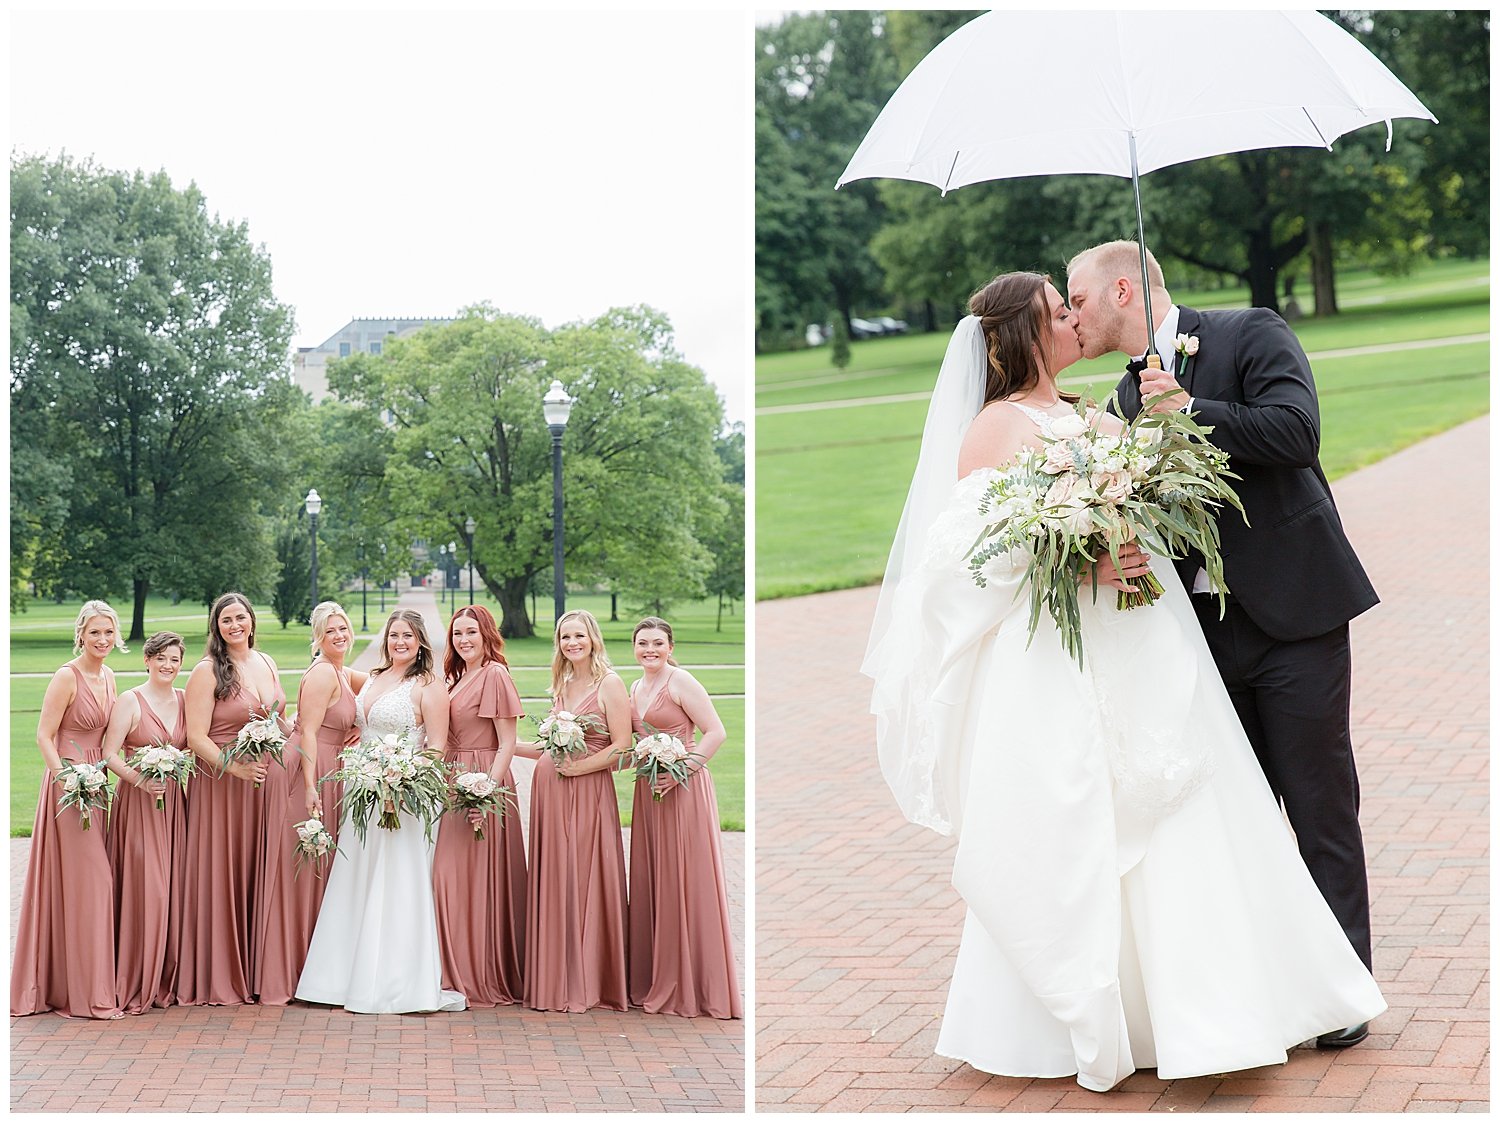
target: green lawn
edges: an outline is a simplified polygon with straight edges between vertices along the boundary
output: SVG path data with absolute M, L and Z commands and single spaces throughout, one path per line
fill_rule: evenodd
M 854 343 L 852 365 L 842 373 L 830 367 L 827 347 L 761 357 L 756 362 L 757 597 L 772 598 L 878 582 L 915 462 L 930 390 L 949 336 L 944 332 Z M 1293 326 L 1315 365 L 1322 418 L 1322 464 L 1334 479 L 1489 410 L 1489 347 L 1487 341 L 1360 355 L 1337 355 L 1346 349 L 1479 334 L 1489 332 L 1488 262 L 1443 262 L 1396 280 L 1355 272 L 1340 278 L 1341 316 L 1325 320 L 1300 320 Z M 1067 388 L 1103 398 L 1119 378 L 1120 357 L 1107 356 L 1071 366 L 1061 378 Z M 1243 289 L 1173 294 L 1181 303 L 1196 307 L 1244 305 Z M 857 403 L 857 399 L 909 394 L 913 400 Z M 845 402 L 832 408 L 783 412 L 783 407 Z
M 712 765 L 723 829 L 745 829 L 745 630 L 743 614 L 724 614 L 721 630 L 716 630 L 716 603 L 707 601 L 671 606 L 666 617 L 674 627 L 676 660 L 692 671 L 710 693 L 729 736 Z M 35 744 L 35 729 L 49 674 L 71 657 L 72 627 L 81 603 L 58 605 L 32 602 L 24 613 L 12 613 L 10 696 L 11 736 L 11 837 L 30 836 L 43 763 Z M 529 716 L 545 713 L 551 651 L 551 603 L 539 599 L 539 637 L 507 643 L 506 653 Z M 257 647 L 268 652 L 277 662 L 294 713 L 297 683 L 308 662 L 310 628 L 294 624 L 283 630 L 268 607 L 257 605 Z M 610 623 L 608 596 L 570 596 L 568 608 L 586 608 L 598 615 L 610 658 L 629 685 L 639 674 L 631 654 L 630 633 L 639 616 L 620 609 L 621 620 Z M 199 607 L 152 598 L 147 605 L 147 633 L 168 628 L 184 636 L 188 649 L 187 670 L 202 654 L 206 637 L 206 611 Z M 107 662 L 116 672 L 121 690 L 139 684 L 144 676 L 139 642 L 127 653 L 115 652 Z M 628 773 L 615 777 L 625 824 L 629 824 L 632 792 Z M 362 620 L 358 591 L 342 598 L 357 628 Z M 384 617 L 374 596 L 369 603 L 370 632 L 376 633 Z M 493 602 L 476 595 L 476 600 L 496 610 Z M 522 720 L 522 735 L 530 732 L 530 721 Z

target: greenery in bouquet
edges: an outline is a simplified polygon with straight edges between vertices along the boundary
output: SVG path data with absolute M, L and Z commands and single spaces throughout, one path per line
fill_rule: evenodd
M 660 802 L 666 794 L 656 789 L 656 780 L 663 775 L 669 776 L 685 787 L 688 783 L 691 774 L 690 761 L 698 757 L 689 751 L 680 739 L 646 725 L 647 734 L 636 739 L 632 752 L 637 766 L 635 773 L 637 781 L 645 779 L 651 787 L 653 799 Z
M 585 736 L 587 732 L 603 730 L 604 724 L 592 715 L 577 715 L 565 710 L 556 710 L 538 721 L 538 741 L 542 749 L 547 752 L 556 765 L 560 765 L 570 757 L 583 754 L 587 751 Z
M 279 703 L 272 703 L 262 714 L 256 714 L 241 728 L 234 741 L 221 747 L 220 775 L 225 775 L 232 763 L 242 760 L 258 761 L 267 755 L 278 764 L 283 763 L 282 752 L 286 737 L 279 714 Z M 258 790 L 262 785 L 257 781 L 253 786 Z
M 400 829 L 399 811 L 405 811 L 422 821 L 426 838 L 431 841 L 432 829 L 448 804 L 447 774 L 443 763 L 418 748 L 409 732 L 401 735 L 391 734 L 347 748 L 341 755 L 343 767 L 319 781 L 340 781 L 344 787 L 339 809 L 350 819 L 361 840 L 365 841 L 370 820 L 378 814 L 378 827 L 388 830 Z
M 58 814 L 71 807 L 78 808 L 83 831 L 91 829 L 92 811 L 97 810 L 107 810 L 112 797 L 112 790 L 109 785 L 104 765 L 65 759 L 54 777 L 63 790 L 58 799 Z
M 1090 424 L 1083 402 L 1076 417 L 1057 420 L 1042 449 L 1027 448 L 1007 467 L 996 470 L 978 509 L 987 522 L 969 553 L 970 572 L 977 585 L 987 586 L 991 563 L 1025 560 L 1024 587 L 1029 593 L 1029 637 L 1033 639 L 1044 607 L 1055 623 L 1065 650 L 1083 665 L 1079 588 L 1086 580 L 1097 598 L 1096 559 L 1106 552 L 1119 568 L 1119 548 L 1134 539 L 1149 553 L 1180 559 L 1192 551 L 1202 556 L 1212 589 L 1223 599 L 1225 592 L 1217 517 L 1224 506 L 1244 510 L 1229 481 L 1240 477 L 1228 469 L 1228 455 L 1206 440 L 1213 427 L 1202 426 L 1182 411 L 1140 412 L 1119 435 L 1100 430 L 1101 411 Z M 1152 574 L 1134 580 L 1136 593 L 1118 592 L 1116 606 L 1122 610 L 1153 604 L 1164 590 Z
M 505 816 L 505 798 L 514 794 L 511 789 L 505 787 L 486 772 L 480 771 L 472 772 L 458 771 L 456 767 L 450 797 L 452 809 L 462 811 L 477 810 L 486 815 L 494 815 L 502 824 Z M 474 839 L 479 842 L 485 838 L 483 819 L 473 824 Z
M 127 762 L 128 766 L 149 780 L 165 784 L 176 783 L 186 795 L 189 779 L 196 771 L 196 762 L 192 753 L 178 748 L 167 742 L 157 742 L 143 747 Z M 158 795 L 155 800 L 156 810 L 164 809 L 165 795 Z

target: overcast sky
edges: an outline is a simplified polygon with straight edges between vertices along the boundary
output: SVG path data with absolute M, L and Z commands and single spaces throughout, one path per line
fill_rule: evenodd
M 353 317 L 444 316 L 478 300 L 555 325 L 642 302 L 668 313 L 681 351 L 719 387 L 729 420 L 745 420 L 752 264 L 751 23 L 744 12 L 601 12 L 17 12 L 11 16 L 11 144 L 14 152 L 90 156 L 109 169 L 166 169 L 176 184 L 197 183 L 213 212 L 248 223 L 251 237 L 271 253 L 277 297 L 296 308 L 296 346 L 315 346 Z

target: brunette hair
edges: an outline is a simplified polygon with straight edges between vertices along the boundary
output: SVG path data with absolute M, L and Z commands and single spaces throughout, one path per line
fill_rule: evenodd
M 592 613 L 586 610 L 570 610 L 559 617 L 554 628 L 554 655 L 551 671 L 551 693 L 555 702 L 561 699 L 564 686 L 573 676 L 573 667 L 561 651 L 560 638 L 563 627 L 568 621 L 576 619 L 582 622 L 583 626 L 591 641 L 589 673 L 591 683 L 599 683 L 613 669 L 605 648 L 601 630 L 597 620 Z
M 114 609 L 104 600 L 90 600 L 83 605 L 75 621 L 73 652 L 76 655 L 83 653 L 82 640 L 87 623 L 94 618 L 102 616 L 112 621 L 116 629 L 115 648 L 123 652 L 129 651 L 124 643 L 120 621 Z
M 655 629 L 664 632 L 670 646 L 675 646 L 675 641 L 671 625 L 661 617 L 651 616 L 642 619 L 635 627 L 632 633 L 632 646 L 639 631 L 647 629 Z M 667 660 L 671 666 L 680 666 L 670 653 Z
M 181 636 L 174 632 L 168 631 L 160 631 L 152 635 L 145 643 L 143 650 L 144 658 L 150 659 L 174 646 L 180 647 L 185 655 L 185 642 Z
M 337 602 L 325 601 L 319 603 L 313 610 L 310 617 L 311 634 L 310 649 L 315 661 L 321 654 L 321 644 L 331 618 L 335 616 L 342 617 L 352 630 L 352 623 L 346 611 Z
M 430 676 L 434 666 L 434 658 L 431 644 L 425 629 L 425 625 L 421 613 L 411 609 L 397 609 L 391 613 L 382 631 L 380 664 L 371 673 L 372 677 L 391 668 L 392 662 L 389 653 L 388 638 L 390 626 L 400 618 L 411 626 L 419 645 L 417 656 L 403 678 Z
M 238 672 L 228 652 L 228 648 L 219 630 L 219 617 L 226 607 L 233 604 L 243 605 L 252 620 L 248 646 L 253 650 L 255 643 L 256 618 L 253 607 L 247 597 L 237 592 L 226 592 L 215 601 L 210 611 L 208 635 L 205 655 L 213 664 L 216 682 L 214 697 L 219 700 L 228 699 L 240 685 Z
M 969 309 L 980 320 L 988 359 L 983 401 L 984 405 L 1035 388 L 1039 378 L 1037 363 L 1050 375 L 1049 315 L 1044 288 L 1051 280 L 1050 276 L 1029 272 L 1015 272 L 998 276 L 970 296 Z M 1059 398 L 1075 403 L 1079 396 L 1059 392 Z
M 449 686 L 457 685 L 467 669 L 466 661 L 454 651 L 453 638 L 454 627 L 460 618 L 472 618 L 478 625 L 482 648 L 482 663 L 497 662 L 508 667 L 508 661 L 504 654 L 504 640 L 490 610 L 482 605 L 467 605 L 455 612 L 450 620 L 446 635 L 447 642 L 444 657 L 444 672 Z

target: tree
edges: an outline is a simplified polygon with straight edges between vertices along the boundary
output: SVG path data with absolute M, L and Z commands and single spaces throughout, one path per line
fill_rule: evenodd
M 746 585 L 745 564 L 745 491 L 743 485 L 726 480 L 718 486 L 725 513 L 704 535 L 704 542 L 714 562 L 706 581 L 707 592 L 717 598 L 716 632 L 722 630 L 722 619 L 726 599 L 732 612 L 734 603 L 743 599 Z
M 698 508 L 718 501 L 712 490 L 720 475 L 712 441 L 720 426 L 721 406 L 701 371 L 681 361 L 666 317 L 646 307 L 615 309 L 594 320 L 548 330 L 540 322 L 476 305 L 455 320 L 388 343 L 382 356 L 353 356 L 330 365 L 329 384 L 342 401 L 389 414 L 391 447 L 383 484 L 392 529 L 413 538 L 460 541 L 465 517 L 475 518 L 475 573 L 501 605 L 503 634 L 511 638 L 534 634 L 526 596 L 531 583 L 552 561 L 551 440 L 540 403 L 550 381 L 559 378 L 576 400 L 564 437 L 566 563 L 574 583 L 612 581 L 646 600 L 701 594 L 711 560 L 693 535 Z
M 305 401 L 288 376 L 291 311 L 274 299 L 269 260 L 241 225 L 212 217 L 198 188 L 175 189 L 167 175 L 107 171 L 69 158 L 20 157 L 12 160 L 12 401 L 18 462 L 64 488 L 57 503 L 43 504 L 25 487 L 13 489 L 13 511 L 20 511 L 21 542 L 12 547 L 12 560 L 34 569 L 44 558 L 50 581 L 94 595 L 131 595 L 130 639 L 143 639 L 146 596 L 155 585 L 197 593 L 211 571 L 217 586 L 264 590 L 270 575 L 269 533 L 263 511 L 286 481 L 289 451 L 271 435 Z
M 311 559 L 308 527 L 297 518 L 289 517 L 280 520 L 277 527 L 275 545 L 279 570 L 272 596 L 273 609 L 284 630 L 292 620 L 308 621 L 311 615 Z

